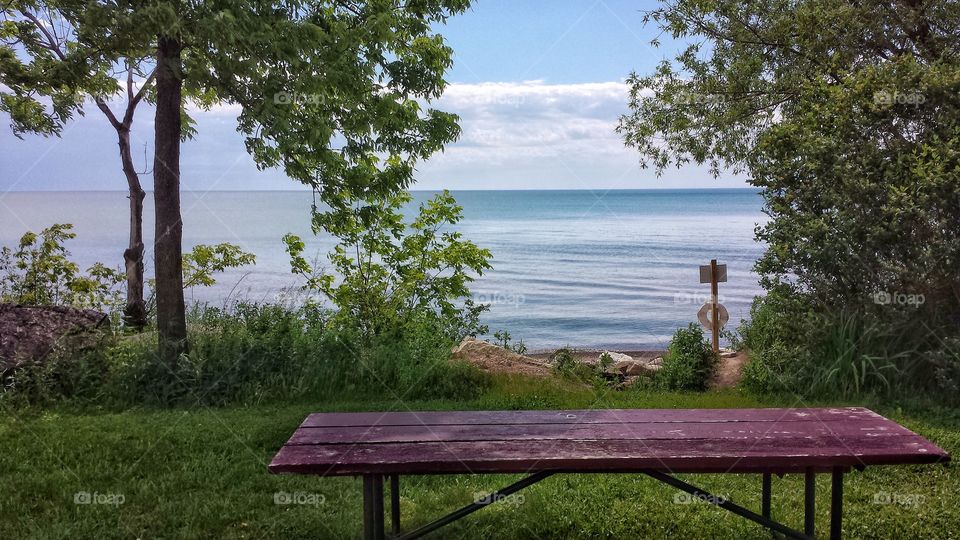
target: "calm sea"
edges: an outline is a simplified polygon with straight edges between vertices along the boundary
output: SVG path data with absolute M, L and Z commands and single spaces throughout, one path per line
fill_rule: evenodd
M 720 297 L 730 313 L 731 325 L 747 315 L 752 297 L 761 291 L 751 267 L 764 248 L 754 241 L 754 226 L 765 221 L 761 199 L 754 190 L 498 191 L 466 191 L 453 193 L 466 210 L 458 228 L 468 238 L 494 252 L 493 268 L 472 286 L 477 300 L 492 304 L 485 318 L 492 331 L 505 329 L 534 349 L 562 346 L 663 347 L 674 329 L 696 319 L 696 312 L 709 295 L 709 286 L 699 284 L 698 266 L 715 258 L 728 265 L 728 282 L 721 284 Z M 333 245 L 331 238 L 310 233 L 310 192 L 189 192 L 183 194 L 184 248 L 200 243 L 232 242 L 257 255 L 257 265 L 220 276 L 217 286 L 190 292 L 194 300 L 221 303 L 227 297 L 272 302 L 295 284 L 280 237 L 290 231 L 308 240 L 308 252 L 323 258 Z M 14 245 L 25 230 L 37 230 L 54 223 L 73 223 L 78 237 L 68 245 L 75 259 L 85 266 L 99 260 L 120 267 L 127 234 L 127 202 L 124 192 L 12 192 L 0 196 L 0 245 Z M 152 240 L 153 207 L 148 194 L 145 226 L 148 245 Z M 417 191 L 415 199 L 422 201 L 432 194 Z M 152 254 L 148 253 L 148 273 L 152 267 Z

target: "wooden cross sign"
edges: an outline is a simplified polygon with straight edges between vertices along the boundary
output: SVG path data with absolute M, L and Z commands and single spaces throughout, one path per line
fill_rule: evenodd
M 699 266 L 700 274 L 700 283 L 711 283 L 711 296 L 709 300 L 700 310 L 698 317 L 702 325 L 711 331 L 713 352 L 719 353 L 719 338 L 720 328 L 730 319 L 726 309 L 718 300 L 718 282 L 727 282 L 727 265 L 717 264 L 717 259 L 712 259 L 709 265 L 703 265 Z

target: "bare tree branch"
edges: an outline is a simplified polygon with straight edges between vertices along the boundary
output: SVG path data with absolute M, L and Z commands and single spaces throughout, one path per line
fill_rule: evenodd
M 45 37 L 47 39 L 48 45 L 43 47 L 53 52 L 62 60 L 66 60 L 66 56 L 60 48 L 59 42 L 55 38 L 35 15 L 29 11 L 23 10 L 22 12 L 26 18 L 30 20 Z

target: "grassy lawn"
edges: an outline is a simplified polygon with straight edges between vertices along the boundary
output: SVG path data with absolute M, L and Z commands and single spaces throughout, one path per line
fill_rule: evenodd
M 702 394 L 675 394 L 634 391 L 600 394 L 577 386 L 505 377 L 479 399 L 460 402 L 406 402 L 378 399 L 192 410 L 133 410 L 118 413 L 86 410 L 5 411 L 0 427 L 0 538 L 356 538 L 361 534 L 361 480 L 269 475 L 265 465 L 308 412 L 337 410 L 631 407 L 736 407 L 810 405 L 797 403 L 761 403 L 734 390 Z M 435 538 L 771 538 L 762 528 L 704 503 L 692 503 L 672 489 L 642 475 L 567 475 L 550 478 L 436 533 Z M 847 476 L 844 530 L 847 538 L 960 538 L 960 473 L 956 466 L 878 467 Z M 487 475 L 402 478 L 402 510 L 406 528 L 422 524 L 474 499 L 474 493 L 491 491 L 517 478 Z M 917 431 L 955 455 L 960 451 L 960 418 L 954 413 L 906 413 L 880 407 L 878 411 Z M 759 508 L 759 475 L 683 476 L 693 482 L 751 508 Z M 802 478 L 774 479 L 774 515 L 799 529 L 802 525 Z M 822 532 L 828 524 L 829 481 L 824 475 L 818 483 L 818 526 Z M 276 505 L 277 492 L 296 494 L 305 504 Z M 75 504 L 76 493 L 96 493 L 100 504 Z

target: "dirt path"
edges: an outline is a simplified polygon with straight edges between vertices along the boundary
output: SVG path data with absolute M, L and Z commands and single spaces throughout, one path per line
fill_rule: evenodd
M 721 358 L 717 368 L 717 371 L 710 385 L 711 389 L 722 389 L 736 386 L 741 380 L 743 376 L 743 367 L 747 359 L 747 353 L 744 351 L 739 351 L 734 356 L 727 358 Z

